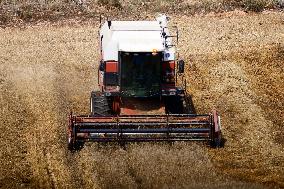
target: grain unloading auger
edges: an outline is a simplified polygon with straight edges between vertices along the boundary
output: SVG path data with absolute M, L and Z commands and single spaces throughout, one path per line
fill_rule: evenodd
M 215 110 L 210 114 L 198 115 L 194 112 L 186 94 L 185 83 L 178 84 L 178 78 L 183 76 L 184 68 L 184 62 L 175 57 L 176 52 L 175 48 L 178 41 L 178 30 L 174 36 L 169 35 L 169 30 L 167 24 L 168 19 L 165 15 L 161 15 L 154 21 L 106 21 L 102 26 L 99 33 L 101 51 L 101 59 L 98 71 L 98 75 L 99 91 L 94 91 L 91 93 L 90 104 L 91 114 L 86 116 L 76 116 L 71 113 L 69 117 L 68 134 L 68 146 L 70 150 L 80 149 L 85 142 L 114 142 L 123 143 L 127 142 L 190 141 L 205 141 L 213 147 L 221 147 L 222 137 L 220 122 L 220 118 Z

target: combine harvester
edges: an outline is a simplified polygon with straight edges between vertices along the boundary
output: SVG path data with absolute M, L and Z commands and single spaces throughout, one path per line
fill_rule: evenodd
M 123 143 L 127 142 L 174 141 L 205 141 L 213 147 L 220 147 L 222 139 L 220 124 L 220 118 L 215 110 L 211 114 L 200 115 L 194 114 L 190 110 L 191 104 L 187 102 L 186 87 L 186 82 L 178 82 L 178 78 L 183 78 L 184 66 L 184 61 L 178 59 L 176 51 L 176 45 L 178 42 L 178 31 L 176 27 L 176 35 L 171 36 L 167 25 L 168 19 L 165 15 L 161 15 L 154 21 L 106 21 L 101 27 L 99 32 L 101 61 L 98 70 L 98 79 L 99 91 L 92 91 L 90 99 L 90 108 L 91 114 L 86 116 L 77 116 L 70 114 L 68 129 L 68 146 L 70 150 L 78 150 L 82 148 L 85 142 L 114 142 Z

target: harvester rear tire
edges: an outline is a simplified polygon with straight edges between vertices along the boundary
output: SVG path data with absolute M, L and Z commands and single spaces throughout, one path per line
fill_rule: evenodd
M 90 102 L 90 107 L 91 115 L 94 116 L 101 116 L 112 115 L 112 111 L 111 107 L 112 101 L 110 98 L 111 97 L 107 97 L 101 94 L 101 92 L 94 91 L 91 93 Z

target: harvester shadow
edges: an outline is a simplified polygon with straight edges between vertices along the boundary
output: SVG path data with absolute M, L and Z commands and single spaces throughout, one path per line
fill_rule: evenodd
M 193 102 L 192 97 L 191 95 L 186 95 L 184 99 L 186 104 L 185 109 L 185 113 L 192 114 L 196 114 L 196 110 Z

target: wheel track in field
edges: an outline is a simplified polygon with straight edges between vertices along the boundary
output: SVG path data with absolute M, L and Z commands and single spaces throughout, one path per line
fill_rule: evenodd
M 55 98 L 57 102 L 58 109 L 58 113 L 57 122 L 62 126 L 58 134 L 62 136 L 66 139 L 61 141 L 63 146 L 65 146 L 64 150 L 66 155 L 66 165 L 68 168 L 70 172 L 71 181 L 73 186 L 73 188 L 80 188 L 84 186 L 84 182 L 82 177 L 83 173 L 82 169 L 79 168 L 78 162 L 78 158 L 80 158 L 80 152 L 70 152 L 67 147 L 67 134 L 66 136 L 67 130 L 66 132 L 67 126 L 67 117 L 69 113 L 71 110 L 68 109 L 70 106 L 71 101 L 67 91 L 68 86 L 65 86 L 68 82 L 63 73 L 61 72 L 65 72 L 64 67 L 63 67 L 59 65 L 55 65 L 54 68 L 56 74 L 54 82 L 54 90 L 55 90 L 57 94 Z
M 28 106 L 35 120 L 35 122 L 28 126 L 25 131 L 25 139 L 27 142 L 29 155 L 27 157 L 33 171 L 32 181 L 31 186 L 38 187 L 59 188 L 81 188 L 83 183 L 82 179 L 80 176 L 80 169 L 78 168 L 77 157 L 67 151 L 65 129 L 67 119 L 66 108 L 67 96 L 65 92 L 61 90 L 61 85 L 65 85 L 61 82 L 60 73 L 49 70 L 45 70 L 45 68 L 41 67 L 32 68 L 31 73 L 27 74 L 30 71 L 21 70 L 25 75 L 21 76 L 18 72 L 17 68 L 12 67 L 9 69 L 14 70 L 15 75 L 10 78 L 15 86 L 15 90 L 21 95 Z M 47 72 L 46 76 L 48 79 L 37 80 L 37 72 Z M 23 87 L 26 82 L 29 87 Z M 26 117 L 27 120 L 32 119 L 31 117 Z M 20 77 L 16 77 L 17 74 Z
M 51 188 L 53 189 L 58 188 L 56 179 L 54 173 L 52 171 L 51 166 L 50 155 L 47 151 L 46 148 L 43 148 L 43 153 L 46 160 L 47 165 L 46 166 L 47 175 L 48 175 L 51 185 Z M 40 139 L 43 144 L 44 142 L 44 140 L 42 136 Z
M 56 188 L 57 184 L 55 176 L 51 168 L 51 159 L 50 155 L 45 147 L 46 141 L 44 137 L 44 133 L 43 129 L 45 125 L 36 119 L 42 119 L 40 115 L 36 112 L 30 107 L 36 107 L 37 105 L 36 99 L 32 99 L 30 98 L 39 95 L 32 89 L 33 85 L 31 85 L 24 87 L 20 85 L 24 84 L 23 85 L 31 79 L 32 75 L 27 76 L 22 75 L 18 73 L 18 68 L 14 65 L 7 65 L 5 71 L 12 73 L 7 79 L 11 84 L 9 85 L 13 86 L 13 91 L 16 95 L 15 99 L 18 99 L 21 95 L 21 101 L 19 105 L 13 102 L 8 105 L 13 107 L 19 106 L 24 108 L 23 111 L 25 112 L 24 119 L 25 121 L 31 123 L 25 129 L 24 127 L 22 132 L 23 138 L 22 140 L 26 142 L 28 151 L 27 156 L 23 157 L 29 162 L 32 170 L 32 175 L 31 180 L 34 180 L 30 184 L 35 187 L 42 187 L 47 186 L 51 188 Z M 23 69 L 23 74 L 26 70 Z

